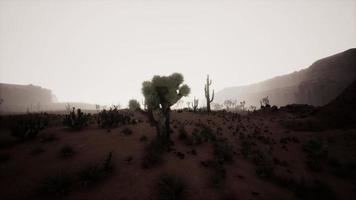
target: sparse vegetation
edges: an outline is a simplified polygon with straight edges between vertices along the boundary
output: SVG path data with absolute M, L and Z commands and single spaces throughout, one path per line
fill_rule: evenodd
M 162 142 L 160 138 L 155 138 L 149 142 L 145 147 L 144 154 L 142 160 L 142 166 L 145 170 L 146 169 L 150 168 L 162 162 L 162 154 L 165 148 L 165 146 L 163 142 Z
M 108 110 L 105 109 L 101 111 L 98 115 L 98 123 L 101 128 L 114 128 L 120 125 L 131 124 L 129 123 L 134 123 L 135 120 L 131 118 L 132 117 L 120 113 L 117 106 L 113 106 L 115 107 L 112 107 Z
M 0 154 L 0 164 L 4 163 L 10 160 L 10 155 L 8 154 Z
M 134 132 L 130 129 L 132 128 L 126 127 L 121 131 L 124 135 L 130 135 Z
M 141 108 L 141 106 L 139 102 L 135 99 L 130 99 L 132 100 L 129 100 L 128 106 L 130 110 L 135 111 L 140 110 Z
M 64 158 L 72 157 L 75 153 L 75 151 L 72 146 L 68 145 L 65 145 L 61 147 L 58 153 L 59 157 Z
M 59 139 L 56 135 L 52 134 L 45 134 L 47 135 L 43 135 L 41 138 L 41 142 L 47 143 L 52 142 L 59 140 Z
M 48 124 L 49 119 L 47 114 L 45 113 L 35 114 L 27 113 L 29 114 L 19 115 L 11 117 L 11 123 L 10 127 L 11 133 L 14 137 L 20 138 L 22 140 L 26 140 L 35 138 L 41 130 L 43 130 Z
M 141 143 L 142 142 L 146 142 L 148 139 L 146 135 L 142 135 L 140 138 Z
M 188 137 L 188 135 L 186 131 L 184 126 L 181 126 L 179 129 L 179 133 L 178 138 L 181 140 L 186 140 Z
M 49 176 L 45 179 L 41 189 L 44 194 L 58 196 L 56 197 L 61 197 L 69 193 L 73 184 L 73 180 L 71 176 L 70 175 L 63 172 L 58 172 L 57 174 L 50 176 Z
M 185 185 L 182 179 L 174 175 L 166 174 L 162 174 L 159 180 L 158 187 L 158 189 L 157 200 L 178 200 L 183 198 L 184 196 Z
M 98 181 L 107 175 L 111 173 L 113 169 L 112 156 L 112 152 L 109 152 L 104 161 L 100 163 L 94 163 L 88 164 L 78 172 L 78 177 L 79 181 L 82 186 L 86 187 Z
M 322 160 L 326 158 L 328 153 L 326 149 L 326 144 L 323 140 L 319 139 L 311 139 L 307 141 L 306 142 L 303 146 L 303 150 L 307 153 L 307 160 L 306 162 L 309 168 L 314 171 L 317 172 L 321 171 L 323 170 L 321 162 L 322 162 Z
M 269 97 L 268 96 L 263 98 L 260 100 L 260 103 L 261 109 L 266 108 L 272 107 L 270 105 Z
M 233 150 L 232 146 L 228 143 L 226 139 L 219 139 L 221 140 L 216 140 L 213 145 L 213 151 L 215 156 L 219 163 L 220 162 L 231 162 L 233 159 Z
M 32 148 L 30 152 L 30 155 L 34 155 L 33 156 L 41 154 L 45 152 L 45 150 L 40 146 L 36 146 Z
M 80 129 L 86 126 L 88 126 L 90 118 L 90 114 L 86 114 L 81 111 L 81 109 L 77 109 L 77 110 L 73 107 L 71 112 L 68 114 L 66 114 L 64 119 L 63 122 L 64 125 L 73 129 Z
M 199 104 L 199 99 L 197 99 L 194 97 L 192 104 L 193 111 L 196 112 Z

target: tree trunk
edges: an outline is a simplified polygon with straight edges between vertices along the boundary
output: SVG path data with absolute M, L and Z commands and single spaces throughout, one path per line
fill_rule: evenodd
M 166 119 L 165 120 L 165 126 L 166 132 L 165 130 L 166 134 L 167 143 L 170 139 L 170 109 L 168 106 L 168 110 L 167 108 L 164 114 Z
M 155 119 L 154 117 L 153 110 L 149 110 L 147 111 L 148 113 L 148 117 L 151 125 L 155 127 L 156 128 L 157 136 L 158 137 L 160 137 L 161 136 L 163 132 L 160 130 L 163 128 L 160 128 L 160 122 Z

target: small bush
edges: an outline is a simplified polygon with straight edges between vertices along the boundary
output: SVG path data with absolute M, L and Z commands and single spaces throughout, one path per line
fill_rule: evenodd
M 322 166 L 321 161 L 326 158 L 328 153 L 326 150 L 326 146 L 323 140 L 317 139 L 310 139 L 303 145 L 303 149 L 307 154 L 307 160 L 306 162 L 309 168 L 314 171 L 317 172 L 322 171 Z
M 140 138 L 140 141 L 143 142 L 147 141 L 148 139 L 146 135 L 142 135 Z
M 227 161 L 229 161 L 228 162 L 233 160 L 233 149 L 231 145 L 229 144 L 228 144 L 227 140 L 216 140 L 218 141 L 214 142 L 213 148 L 214 154 L 216 157 L 218 161 L 223 161 L 221 162 Z
M 40 146 L 36 146 L 32 148 L 30 152 L 30 155 L 38 155 L 43 153 L 46 151 Z
M 243 140 L 241 140 L 241 148 L 240 150 L 242 154 L 245 158 L 249 158 L 251 156 L 252 152 L 252 147 L 251 142 Z
M 97 163 L 89 164 L 87 165 L 78 172 L 78 178 L 81 185 L 85 187 L 90 185 L 98 181 L 107 175 L 111 173 L 113 169 L 112 156 L 112 152 L 109 152 L 108 154 L 102 163 Z
M 132 99 L 130 100 L 129 101 L 129 105 L 128 106 L 130 110 L 135 111 L 142 109 L 140 108 L 140 104 L 136 99 Z
M 86 126 L 88 126 L 90 119 L 91 114 L 86 114 L 81 111 L 81 109 L 79 109 L 75 110 L 74 106 L 73 109 L 69 114 L 65 115 L 65 117 L 63 121 L 63 124 L 68 127 L 75 129 L 80 129 Z
M 45 128 L 48 124 L 49 119 L 48 114 L 44 113 L 38 114 L 33 114 L 29 113 L 29 114 L 22 115 L 18 115 L 13 117 L 12 120 L 10 127 L 11 134 L 15 137 L 19 138 L 22 140 L 26 140 L 31 139 L 36 137 L 41 130 Z
M 78 172 L 78 176 L 80 184 L 85 187 L 99 180 L 103 175 L 100 165 L 94 164 L 89 164 L 86 166 Z
M 178 177 L 174 175 L 164 174 L 162 175 L 161 176 L 158 185 L 158 191 L 157 200 L 177 200 L 182 199 L 184 194 L 185 186 L 184 182 Z
M 193 145 L 194 144 L 201 144 L 202 142 L 202 138 L 200 134 L 196 132 L 193 132 L 191 137 Z
M 8 154 L 0 154 L 0 164 L 4 163 L 10 160 L 10 155 Z
M 98 118 L 97 121 L 100 127 L 103 128 L 113 128 L 119 126 L 117 125 L 122 125 L 131 123 L 135 123 L 135 120 L 134 120 L 129 116 L 124 115 L 120 113 L 117 107 L 113 107 L 108 110 L 103 110 L 98 114 Z
M 294 189 L 295 193 L 300 199 L 307 200 L 323 199 L 324 200 L 334 200 L 338 199 L 335 194 L 329 187 L 328 185 L 327 185 L 323 182 L 319 181 L 315 181 L 315 183 L 311 185 L 308 185 L 304 183 L 300 183 L 296 185 Z
M 68 145 L 66 145 L 62 147 L 61 148 L 58 153 L 59 157 L 64 158 L 72 157 L 75 153 L 74 149 L 72 149 L 74 148 Z
M 207 162 L 207 164 L 213 171 L 213 173 L 210 178 L 211 180 L 212 185 L 216 188 L 221 188 L 223 185 L 225 181 L 226 175 L 226 171 L 224 167 L 223 163 L 220 162 L 216 160 L 211 160 Z
M 46 134 L 48 135 L 43 135 L 41 138 L 41 142 L 47 143 L 52 142 L 59 140 L 59 138 L 53 134 Z
M 181 140 L 186 140 L 188 137 L 188 135 L 186 131 L 184 126 L 181 126 L 179 129 L 179 133 L 178 138 Z
M 201 137 L 204 141 L 216 141 L 216 137 L 213 133 L 212 129 L 206 126 L 203 126 L 200 133 Z
M 158 138 L 154 138 L 150 143 L 146 145 L 142 161 L 142 167 L 145 168 L 149 168 L 158 164 L 162 161 L 161 155 L 164 149 L 164 143 Z
M 46 194 L 58 196 L 62 196 L 68 193 L 72 187 L 73 181 L 69 175 L 61 172 L 53 176 L 50 176 L 46 178 L 42 187 L 42 191 Z
M 134 132 L 128 127 L 125 127 L 121 132 L 125 135 L 130 135 Z

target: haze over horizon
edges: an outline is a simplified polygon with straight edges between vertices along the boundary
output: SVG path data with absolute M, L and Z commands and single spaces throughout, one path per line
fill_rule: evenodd
M 124 106 L 130 98 L 142 99 L 141 90 L 141 83 L 155 75 L 168 75 L 174 72 L 182 73 L 192 90 L 190 98 L 195 97 L 203 98 L 203 89 L 206 73 L 211 75 L 213 82 L 212 88 L 217 91 L 226 87 L 250 84 L 308 67 L 318 59 L 356 47 L 356 0 L 326 1 L 318 0 L 286 1 L 274 0 L 267 2 L 258 0 L 250 1 L 104 1 L 93 0 L 55 1 L 35 0 L 31 1 L 13 0 L 0 0 L 0 83 L 32 84 L 51 89 L 60 101 L 70 101 L 107 104 L 119 103 Z

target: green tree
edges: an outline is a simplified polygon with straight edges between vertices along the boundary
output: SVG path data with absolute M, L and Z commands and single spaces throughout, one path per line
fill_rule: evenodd
M 144 81 L 142 85 L 142 92 L 145 98 L 145 101 L 151 122 L 156 126 L 157 132 L 157 136 L 161 137 L 167 141 L 170 139 L 170 116 L 171 106 L 175 104 L 179 100 L 190 93 L 190 89 L 187 84 L 183 84 L 184 80 L 183 76 L 178 73 L 174 73 L 169 76 L 161 76 L 155 75 L 151 81 Z M 158 115 L 157 119 L 155 119 L 154 113 Z
M 129 109 L 134 111 L 142 109 L 141 108 L 140 103 L 135 99 L 131 99 L 130 101 L 129 99 L 129 104 L 128 105 Z

